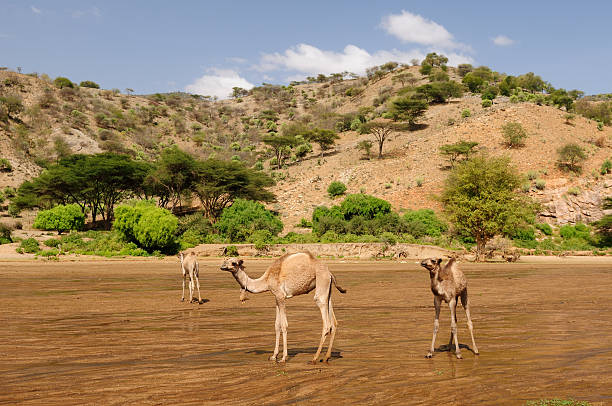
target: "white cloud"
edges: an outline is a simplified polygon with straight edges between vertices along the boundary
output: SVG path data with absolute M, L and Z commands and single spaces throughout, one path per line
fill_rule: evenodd
M 299 44 L 280 53 L 263 54 L 259 64 L 253 67 L 261 71 L 283 70 L 300 72 L 306 74 L 315 74 L 322 73 L 327 74 L 348 71 L 359 74 L 363 74 L 367 68 L 391 61 L 402 63 L 408 63 L 415 58 L 421 60 L 425 57 L 425 52 L 417 49 L 402 51 L 396 49 L 376 51 L 372 54 L 354 45 L 347 45 L 342 52 L 338 52 L 323 50 L 308 44 Z M 474 62 L 471 57 L 453 52 L 444 54 L 449 58 L 449 65 Z M 292 78 L 297 77 L 293 74 Z
M 443 26 L 433 21 L 427 19 L 419 15 L 402 10 L 401 14 L 393 14 L 383 17 L 381 24 L 382 28 L 390 34 L 405 42 L 415 43 L 432 47 L 438 47 L 444 49 L 458 49 L 471 50 L 468 46 L 455 41 L 453 35 Z
M 31 11 L 36 14 L 41 14 L 42 12 L 42 10 L 34 6 L 30 6 Z
M 226 61 L 233 63 L 239 64 L 243 64 L 247 62 L 247 59 L 239 57 L 229 57 L 225 59 L 227 60 Z
M 495 45 L 502 46 L 508 46 L 512 45 L 516 42 L 515 41 L 508 37 L 503 35 L 499 35 L 491 39 L 492 41 Z
M 210 69 L 210 74 L 204 75 L 185 87 L 186 92 L 207 96 L 216 96 L 220 98 L 228 98 L 232 92 L 232 87 L 239 87 L 247 89 L 250 89 L 255 86 L 239 75 L 237 71 L 218 69 Z

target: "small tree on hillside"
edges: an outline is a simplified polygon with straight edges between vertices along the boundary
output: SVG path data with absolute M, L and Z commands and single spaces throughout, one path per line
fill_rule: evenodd
M 473 150 L 478 144 L 478 142 L 470 141 L 460 141 L 453 144 L 447 144 L 440 147 L 439 148 L 441 154 L 448 157 L 451 167 L 454 167 L 455 164 L 463 155 L 464 159 L 468 159 Z
M 410 85 L 414 85 L 417 81 L 418 80 L 412 73 L 408 72 L 406 73 L 400 73 L 396 75 L 392 78 L 392 82 L 395 83 L 400 82 L 402 86 L 405 86 L 407 82 Z
M 392 100 L 390 104 L 389 111 L 394 121 L 403 121 L 408 122 L 410 128 L 413 128 L 418 118 L 422 116 L 429 107 L 425 100 L 411 97 L 400 97 Z
M 577 144 L 573 143 L 569 143 L 558 149 L 558 156 L 559 156 L 557 165 L 560 169 L 577 173 L 580 173 L 582 170 L 581 163 L 586 160 L 587 156 L 583 148 Z
M 285 135 L 267 134 L 262 139 L 266 145 L 270 146 L 276 158 L 277 169 L 281 169 L 284 163 L 284 159 L 287 155 L 287 149 L 291 149 L 292 147 L 296 146 L 300 143 L 298 139 L 294 136 Z
M 362 127 L 365 132 L 373 135 L 375 139 L 378 144 L 378 159 L 382 158 L 383 145 L 393 131 L 398 131 L 406 128 L 406 126 L 399 123 L 395 123 L 390 120 L 384 119 L 378 119 L 365 123 L 364 123 Z
M 525 130 L 520 123 L 516 122 L 510 122 L 503 125 L 502 128 L 503 136 L 506 144 L 511 148 L 517 148 L 525 145 L 525 139 L 527 138 L 527 134 Z
M 334 131 L 325 129 L 315 129 L 311 132 L 305 135 L 305 137 L 307 140 L 318 144 L 321 150 L 321 156 L 323 157 L 325 151 L 331 148 L 335 144 L 335 140 L 340 138 Z
M 501 234 L 506 230 L 513 230 L 534 219 L 538 206 L 528 197 L 523 195 L 517 191 L 521 182 L 521 178 L 516 169 L 510 165 L 509 158 L 498 158 L 482 156 L 478 156 L 462 162 L 453 169 L 446 180 L 441 199 L 447 216 L 458 232 L 472 237 L 476 243 L 476 260 L 484 260 L 484 249 L 487 242 L 496 235 Z

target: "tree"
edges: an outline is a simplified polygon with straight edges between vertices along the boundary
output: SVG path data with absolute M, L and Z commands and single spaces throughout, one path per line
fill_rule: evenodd
M 382 158 L 383 145 L 388 138 L 390 134 L 394 131 L 405 129 L 405 126 L 401 124 L 395 123 L 390 120 L 384 119 L 378 119 L 365 123 L 364 123 L 362 127 L 365 132 L 373 135 L 378 145 L 379 152 L 378 153 L 378 159 Z
M 154 168 L 149 174 L 147 178 L 147 189 L 146 194 L 159 196 L 159 203 L 161 207 L 167 207 L 170 203 L 173 208 L 181 206 L 183 197 L 188 197 L 192 193 L 195 184 L 197 169 L 197 162 L 194 157 L 174 146 L 163 150 Z
M 463 94 L 463 86 L 457 82 L 453 81 L 443 81 L 441 82 L 436 82 L 423 85 L 416 88 L 417 95 L 421 96 L 431 103 L 444 103 L 448 98 L 455 97 L 461 97 Z
M 231 96 L 234 98 L 236 98 L 243 97 L 248 95 L 249 91 L 243 88 L 239 87 L 233 87 Z
M 473 66 L 470 64 L 459 64 L 457 67 L 457 73 L 462 77 L 469 73 L 473 70 Z
M 363 152 L 366 158 L 366 159 L 370 159 L 370 154 L 372 146 L 372 142 L 371 142 L 367 140 L 363 140 L 358 143 L 357 148 Z
M 525 130 L 520 123 L 516 122 L 508 122 L 502 126 L 502 131 L 504 139 L 507 145 L 511 148 L 516 148 L 524 146 L 527 135 Z
M 335 144 L 335 140 L 340 138 L 334 131 L 326 129 L 314 129 L 312 132 L 308 133 L 305 137 L 307 140 L 318 144 L 321 150 L 321 157 L 323 157 L 325 151 L 331 148 Z
M 470 141 L 460 141 L 453 144 L 447 144 L 439 147 L 440 153 L 448 157 L 451 167 L 454 167 L 455 164 L 461 156 L 464 156 L 464 159 L 468 159 L 473 150 L 478 144 L 478 142 Z
M 288 155 L 287 150 L 289 150 L 300 143 L 298 139 L 294 136 L 288 135 L 278 135 L 275 133 L 270 133 L 263 136 L 262 141 L 267 145 L 271 147 L 276 158 L 277 169 L 281 169 L 283 165 L 284 159 Z
M 62 88 L 74 88 L 74 83 L 69 80 L 68 78 L 62 77 L 57 77 L 53 82 L 55 86 L 61 89 Z
M 533 221 L 538 206 L 528 197 L 516 191 L 521 184 L 521 178 L 516 169 L 510 165 L 510 158 L 499 158 L 483 156 L 478 156 L 464 161 L 455 167 L 446 179 L 441 198 L 446 214 L 458 233 L 470 236 L 476 241 L 476 259 L 480 262 L 484 257 L 484 249 L 487 242 L 496 235 L 518 228 L 529 222 Z
M 332 198 L 334 198 L 343 194 L 346 192 L 347 188 L 345 184 L 339 181 L 334 181 L 332 182 L 331 182 L 327 189 L 328 195 Z
M 429 106 L 425 100 L 414 98 L 409 96 L 407 97 L 399 97 L 392 100 L 390 104 L 389 112 L 394 121 L 407 121 L 411 129 L 414 125 L 419 117 L 423 115 Z
M 18 96 L 12 95 L 8 95 L 6 96 L 0 97 L 0 121 L 8 121 L 8 119 L 15 119 L 14 115 L 21 113 L 25 109 L 22 103 L 22 99 Z
M 400 82 L 403 87 L 407 83 L 413 85 L 416 83 L 417 79 L 412 73 L 408 72 L 406 73 L 400 73 L 394 76 L 393 75 L 392 81 L 393 83 Z
M 199 163 L 197 169 L 195 193 L 200 201 L 205 215 L 213 222 L 217 221 L 224 209 L 232 204 L 237 198 L 256 201 L 271 202 L 275 200 L 274 194 L 266 189 L 275 183 L 266 173 L 245 167 L 240 161 L 224 161 L 213 159 L 209 159 Z
M 130 95 L 135 91 L 131 88 L 126 88 L 125 90 L 128 95 Z
M 91 81 L 87 80 L 85 81 L 81 81 L 79 85 L 81 87 L 92 88 L 99 89 L 100 87 L 98 83 Z
M 533 71 L 525 74 L 521 75 L 517 78 L 518 86 L 533 93 L 538 92 L 542 92 L 546 88 L 547 84 L 540 76 L 534 74 Z
M 557 164 L 561 169 L 578 173 L 582 172 L 581 164 L 587 157 L 586 152 L 585 154 L 584 149 L 577 144 L 573 143 L 569 143 L 558 149 L 558 160 Z
M 448 63 L 448 58 L 442 54 L 438 55 L 437 53 L 433 52 L 427 54 L 421 65 L 426 64 L 426 65 L 430 65 L 433 67 L 441 67 L 446 66 L 447 61 Z
M 465 75 L 462 80 L 462 83 L 466 85 L 470 91 L 470 92 L 475 93 L 479 92 L 481 88 L 485 82 L 483 79 L 474 72 L 470 72 Z

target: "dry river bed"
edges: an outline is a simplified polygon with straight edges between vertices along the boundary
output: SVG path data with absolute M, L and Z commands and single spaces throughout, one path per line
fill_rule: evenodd
M 0 262 L 0 404 L 50 405 L 93 404 L 229 404 L 233 405 L 338 404 L 443 404 L 447 405 L 500 404 L 521 405 L 527 401 L 544 398 L 571 398 L 599 404 L 612 404 L 612 263 L 460 264 L 468 277 L 476 341 L 481 355 L 463 349 L 463 361 L 448 352 L 436 352 L 433 359 L 424 358 L 430 343 L 434 316 L 428 273 L 414 262 L 329 261 L 329 267 L 349 293 L 342 295 L 335 289 L 332 296 L 339 327 L 331 363 L 308 365 L 320 338 L 321 318 L 311 294 L 287 300 L 289 360 L 285 365 L 267 361 L 274 344 L 274 301 L 269 292 L 251 296 L 245 304 L 239 303 L 239 288 L 231 275 L 218 269 L 220 259 L 200 260 L 202 293 L 207 302 L 199 305 L 181 302 L 179 260 L 48 262 L 44 261 Z M 448 342 L 450 319 L 447 305 L 443 307 L 436 348 Z M 247 273 L 259 277 L 271 260 L 246 259 Z M 457 308 L 460 344 L 470 344 L 463 308 Z

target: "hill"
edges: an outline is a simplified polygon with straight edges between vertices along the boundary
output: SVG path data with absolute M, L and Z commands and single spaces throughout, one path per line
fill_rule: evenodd
M 349 193 L 364 192 L 390 201 L 396 210 L 423 208 L 440 209 L 436 197 L 448 172 L 447 158 L 440 154 L 440 146 L 461 141 L 477 141 L 477 150 L 493 155 L 508 155 L 520 171 L 532 178 L 523 190 L 544 203 L 541 217 L 560 224 L 596 220 L 602 217 L 601 203 L 612 189 L 610 175 L 600 175 L 601 163 L 612 156 L 612 129 L 582 115 L 570 116 L 560 107 L 503 96 L 495 97 L 491 107 L 483 107 L 481 95 L 469 92 L 441 103 L 432 103 L 416 127 L 409 131 L 393 132 L 384 145 L 383 159 L 366 158 L 357 148 L 360 142 L 373 139 L 372 135 L 349 129 L 355 120 L 368 121 L 384 113 L 389 99 L 432 81 L 419 66 L 383 66 L 362 77 L 344 79 L 346 75 L 316 78 L 289 86 L 263 85 L 246 92 L 239 89 L 235 99 L 221 100 L 181 93 L 157 94 L 144 96 L 123 94 L 118 90 L 106 90 L 74 85 L 63 86 L 43 75 L 26 75 L 0 70 L 0 96 L 17 106 L 5 115 L 0 126 L 1 157 L 9 161 L 13 170 L 0 172 L 0 187 L 16 187 L 56 160 L 71 153 L 120 152 L 144 160 L 152 160 L 167 146 L 174 145 L 200 158 L 212 157 L 240 160 L 250 166 L 259 161 L 278 182 L 273 189 L 278 201 L 271 206 L 282 216 L 286 232 L 295 229 L 301 218 L 310 218 L 314 206 L 334 204 L 325 190 L 335 180 L 345 183 Z M 283 132 L 289 123 L 340 131 L 335 147 L 327 151 L 314 150 L 302 157 L 292 155 L 279 170 L 269 163 L 272 156 L 261 137 L 270 132 Z M 579 174 L 563 172 L 557 167 L 558 149 L 571 141 L 586 150 L 587 157 Z M 528 135 L 523 148 L 510 148 L 504 143 L 502 125 L 512 122 L 520 123 Z M 465 72 L 447 67 L 448 79 L 460 82 Z M 407 74 L 408 86 L 397 78 Z M 491 80 L 501 86 L 503 75 Z

